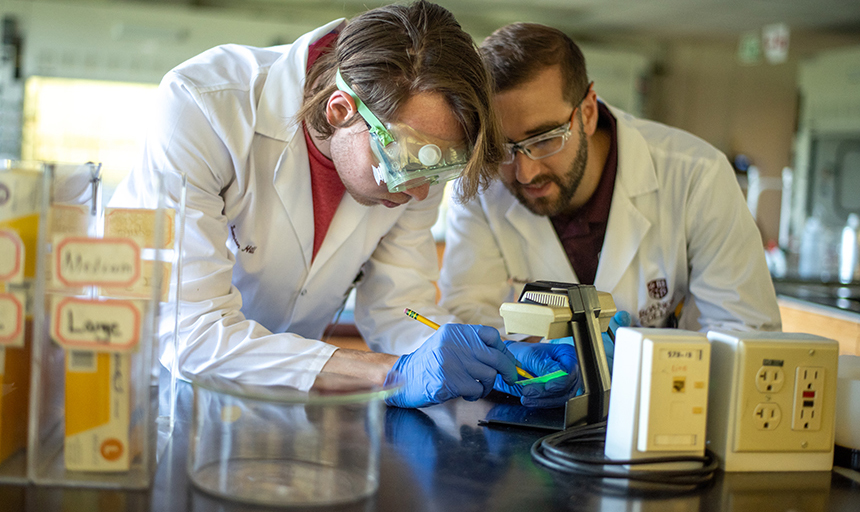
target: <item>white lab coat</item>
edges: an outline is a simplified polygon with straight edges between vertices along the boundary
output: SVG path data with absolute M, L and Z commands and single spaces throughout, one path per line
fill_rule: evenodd
M 411 307 L 441 323 L 453 318 L 435 306 L 436 291 L 432 283 L 438 276 L 438 263 L 430 227 L 434 224 L 443 189 L 433 186 L 429 198 L 392 209 L 362 206 L 345 193 L 316 257 L 312 262 L 314 231 L 310 174 L 305 137 L 293 116 L 301 106 L 308 45 L 341 25 L 340 19 L 299 38 L 294 44 L 264 49 L 230 45 L 213 48 L 170 71 L 160 84 L 153 126 L 148 131 L 143 162 L 117 190 L 111 204 L 153 206 L 152 177 L 157 170 L 183 171 L 188 177 L 179 322 L 179 363 L 183 373 L 192 375 L 210 371 L 256 383 L 276 383 L 306 388 L 336 348 L 318 340 L 357 279 L 355 318 L 360 331 L 372 349 L 398 354 L 412 351 L 433 332 L 403 314 L 404 307 Z M 170 369 L 172 314 L 162 319 L 162 363 Z M 169 206 L 178 204 L 178 189 L 171 187 Z M 309 371 L 300 377 L 285 370 Z
M 634 325 L 663 326 L 681 300 L 686 299 L 679 322 L 681 328 L 704 331 L 712 328 L 778 330 L 781 325 L 774 289 L 766 266 L 761 239 L 727 159 L 719 151 L 691 134 L 656 123 L 638 119 L 610 107 L 617 120 L 618 167 L 606 233 L 594 282 L 597 290 L 611 292 L 618 310 L 630 312 Z M 449 208 L 445 252 L 440 283 L 442 304 L 464 321 L 504 327 L 498 311 L 500 303 L 517 300 L 526 282 L 537 280 L 579 282 L 549 218 L 532 214 L 499 182 L 495 182 L 479 199 Z

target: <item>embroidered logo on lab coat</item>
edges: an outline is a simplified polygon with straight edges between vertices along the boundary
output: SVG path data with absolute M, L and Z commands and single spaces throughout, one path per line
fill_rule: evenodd
M 658 300 L 664 298 L 668 293 L 667 279 L 661 278 L 648 282 L 647 287 L 650 298 L 651 297 Z

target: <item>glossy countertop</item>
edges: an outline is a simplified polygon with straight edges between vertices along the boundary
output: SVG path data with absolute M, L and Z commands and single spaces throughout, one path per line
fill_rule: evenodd
M 494 395 L 474 403 L 459 399 L 421 410 L 387 408 L 381 450 L 380 488 L 372 498 L 341 507 L 311 509 L 318 512 L 331 510 L 400 512 L 423 511 L 504 511 L 517 512 L 558 510 L 641 511 L 860 511 L 860 481 L 856 472 L 778 473 L 717 473 L 713 482 L 702 488 L 690 490 L 627 488 L 623 482 L 554 473 L 531 460 L 530 446 L 548 431 L 528 428 L 480 426 L 478 422 L 488 417 L 501 418 L 518 415 L 521 410 L 516 401 L 505 395 Z M 180 413 L 174 435 L 158 465 L 153 487 L 148 491 L 106 491 L 6 485 L 0 487 L 0 512 L 20 511 L 144 511 L 163 512 L 186 511 L 261 511 L 275 510 L 217 499 L 192 486 L 185 471 L 189 421 Z M 179 411 L 187 411 L 190 386 L 183 384 Z
M 773 282 L 777 295 L 799 300 L 840 310 L 844 312 L 860 314 L 860 283 L 840 284 L 842 283 L 813 281 L 809 280 L 786 278 L 774 278 Z

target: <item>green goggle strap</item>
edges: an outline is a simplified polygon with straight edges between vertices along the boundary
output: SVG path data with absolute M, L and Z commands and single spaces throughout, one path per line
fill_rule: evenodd
M 377 136 L 385 147 L 396 140 L 392 135 L 372 112 L 366 106 L 352 89 L 346 82 L 338 69 L 336 72 L 336 82 L 338 89 L 349 94 L 353 99 L 356 104 L 358 112 L 362 117 L 370 126 L 369 131 Z

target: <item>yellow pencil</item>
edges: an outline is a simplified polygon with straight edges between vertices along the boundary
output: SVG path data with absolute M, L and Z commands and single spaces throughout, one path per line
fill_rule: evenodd
M 412 310 L 407 308 L 404 311 L 405 314 L 411 318 L 416 320 L 430 327 L 435 330 L 439 329 L 440 325 L 432 321 Z
M 439 329 L 440 325 L 427 318 L 416 312 L 408 308 L 403 311 L 407 316 L 418 321 L 427 326 L 435 330 Z M 536 378 L 517 364 L 516 369 L 517 373 L 521 376 L 528 379 Z

